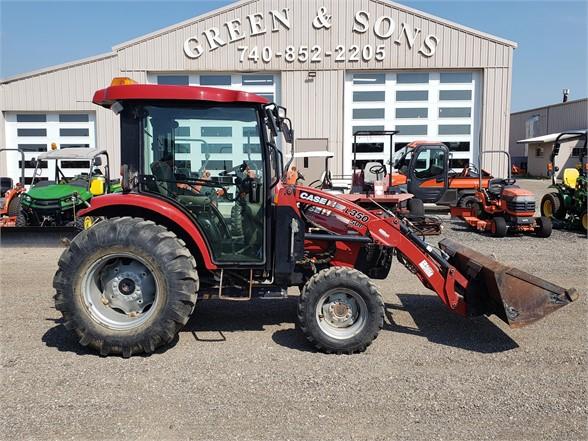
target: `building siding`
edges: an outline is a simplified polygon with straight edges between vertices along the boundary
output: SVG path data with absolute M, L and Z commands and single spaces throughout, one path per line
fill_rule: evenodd
M 147 74 L 154 72 L 255 72 L 264 71 L 281 74 L 281 102 L 287 106 L 299 138 L 328 138 L 330 151 L 334 151 L 333 172 L 343 173 L 344 102 L 345 72 L 363 70 L 420 70 L 459 69 L 482 70 L 481 127 L 477 128 L 482 149 L 506 149 L 508 144 L 512 60 L 515 44 L 392 3 L 376 0 L 253 0 L 239 2 L 214 13 L 192 19 L 174 27 L 117 46 L 111 54 L 4 81 L 2 85 L 2 112 L 25 111 L 87 111 L 96 113 L 96 141 L 98 147 L 109 149 L 114 170 L 118 169 L 120 159 L 119 130 L 118 118 L 109 111 L 99 108 L 90 102 L 94 91 L 108 85 L 113 76 L 127 75 L 139 82 L 147 82 Z M 221 47 L 194 60 L 183 54 L 183 44 L 186 39 L 213 26 L 219 28 L 229 20 L 238 18 L 244 21 L 247 15 L 259 12 L 268 20 L 268 10 L 290 9 L 291 31 L 270 32 Z M 322 62 L 287 63 L 284 58 L 273 57 L 270 63 L 239 62 L 237 47 L 241 44 L 250 47 L 269 47 L 283 52 L 287 46 L 321 46 L 323 53 Z M 369 12 L 372 27 L 377 17 L 390 16 L 398 28 L 402 22 L 421 30 L 412 50 L 404 37 L 397 45 L 398 32 L 391 38 L 384 40 L 377 38 L 371 29 L 364 34 L 352 33 L 354 14 L 361 10 Z M 335 62 L 334 57 L 324 56 L 325 50 L 333 51 L 340 43 L 348 50 L 351 46 L 384 45 L 387 55 L 384 61 Z M 334 18 L 331 30 L 314 30 L 312 22 L 323 5 Z M 417 51 L 427 34 L 439 36 L 439 44 L 434 56 L 427 58 Z M 484 167 L 498 175 L 504 174 L 502 158 L 485 158 Z M 307 71 L 317 71 L 316 79 L 308 81 Z M 5 140 L 3 116 L 0 120 L 0 133 Z

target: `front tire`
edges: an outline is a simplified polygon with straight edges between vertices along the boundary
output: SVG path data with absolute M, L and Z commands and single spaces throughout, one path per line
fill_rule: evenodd
M 538 237 L 545 238 L 550 237 L 552 233 L 552 223 L 551 218 L 547 217 L 540 217 L 536 219 L 537 226 L 535 231 Z
M 378 335 L 383 326 L 384 308 L 383 300 L 376 287 L 365 274 L 352 268 L 340 267 L 331 267 L 318 272 L 307 282 L 302 291 L 298 308 L 298 317 L 301 329 L 311 343 L 319 350 L 327 353 L 348 354 L 363 352 Z
M 56 307 L 62 314 L 66 328 L 74 332 L 82 345 L 99 351 L 101 355 L 118 354 L 128 357 L 145 352 L 152 353 L 156 348 L 170 343 L 188 320 L 196 301 L 198 286 L 198 277 L 193 257 L 182 241 L 164 227 L 142 219 L 125 217 L 102 221 L 77 235 L 61 256 L 53 282 L 56 293 L 54 297 Z
M 562 199 L 559 193 L 554 192 L 546 194 L 542 199 L 541 204 L 541 214 L 543 217 L 552 218 L 552 217 L 559 220 L 563 220 L 565 217 L 565 213 L 564 204 Z
M 508 229 L 506 221 L 503 217 L 495 217 L 493 220 L 493 234 L 495 237 L 502 238 L 506 236 L 508 231 Z

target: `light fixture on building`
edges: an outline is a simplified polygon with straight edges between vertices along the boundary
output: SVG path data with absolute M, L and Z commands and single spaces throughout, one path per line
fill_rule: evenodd
M 308 74 L 308 78 L 314 78 L 312 79 L 316 78 L 317 74 L 317 72 L 315 71 L 309 71 Z
M 570 92 L 570 89 L 566 89 L 568 88 L 564 89 L 563 90 L 563 101 L 565 104 L 568 100 Z

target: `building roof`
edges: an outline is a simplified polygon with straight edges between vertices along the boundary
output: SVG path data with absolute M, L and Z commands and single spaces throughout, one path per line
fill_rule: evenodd
M 77 148 L 70 148 L 64 149 L 52 150 L 39 154 L 37 158 L 39 160 L 90 160 L 97 156 L 104 154 L 108 154 L 106 150 L 95 148 L 86 148 L 81 147 Z
M 511 117 L 513 115 L 522 114 L 530 112 L 535 112 L 544 109 L 552 108 L 556 107 L 572 105 L 584 101 L 588 101 L 588 98 L 579 98 L 581 99 L 572 100 L 564 102 L 560 102 L 547 105 L 533 108 L 519 111 L 511 113 Z
M 203 101 L 228 103 L 235 102 L 267 104 L 268 100 L 260 96 L 251 93 L 235 90 L 221 89 L 209 87 L 142 84 L 131 84 L 129 85 L 111 86 L 107 88 L 99 90 L 94 94 L 93 102 L 98 105 L 108 108 L 116 101 L 133 100 L 155 100 L 188 101 Z
M 588 131 L 586 128 L 582 130 L 572 130 L 558 133 L 554 133 L 537 137 L 531 138 L 526 139 L 517 141 L 518 144 L 540 144 L 553 143 L 562 133 L 566 133 L 566 135 L 562 136 L 561 140 L 572 140 L 577 139 L 583 136 L 585 137 Z

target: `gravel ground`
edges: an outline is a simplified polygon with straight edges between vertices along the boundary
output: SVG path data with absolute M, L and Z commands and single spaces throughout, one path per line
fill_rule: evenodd
M 60 315 L 53 307 L 51 282 L 61 250 L 44 243 L 41 247 L 13 246 L 4 242 L 0 260 L 1 435 L 3 439 L 136 439 L 269 440 L 474 439 L 587 440 L 588 400 L 586 386 L 587 240 L 578 233 L 556 231 L 551 238 L 519 237 L 496 239 L 474 233 L 445 217 L 445 236 L 565 287 L 576 286 L 581 292 L 581 299 L 535 324 L 515 331 L 494 317 L 466 320 L 454 315 L 396 261 L 388 280 L 378 281 L 388 312 L 384 330 L 366 353 L 352 356 L 329 356 L 314 352 L 295 325 L 296 296 L 284 301 L 260 300 L 245 304 L 201 302 L 196 313 L 171 347 L 150 357 L 102 358 L 81 348 L 60 322 Z M 526 181 L 522 184 L 540 194 L 547 187 L 544 181 Z

